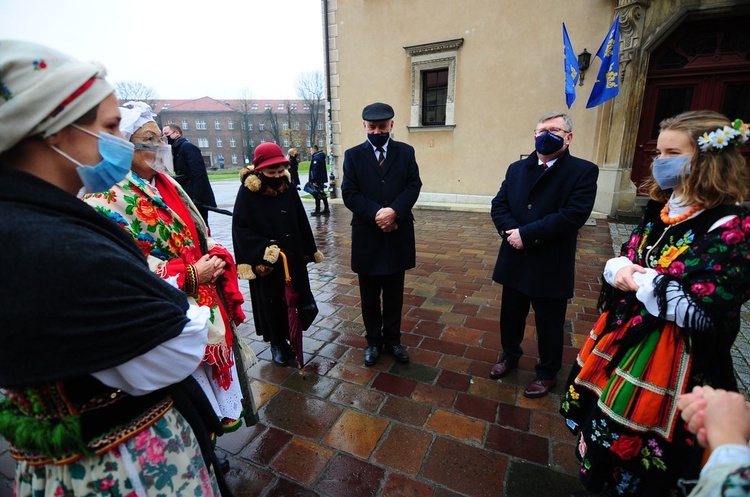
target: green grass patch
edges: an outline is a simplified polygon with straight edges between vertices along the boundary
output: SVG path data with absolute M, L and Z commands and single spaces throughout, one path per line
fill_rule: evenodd
M 231 167 L 222 169 L 208 170 L 207 172 L 210 180 L 237 179 L 241 168 L 239 167 Z M 298 173 L 300 177 L 300 180 L 304 185 L 307 181 L 309 174 L 310 161 L 305 161 L 299 164 Z

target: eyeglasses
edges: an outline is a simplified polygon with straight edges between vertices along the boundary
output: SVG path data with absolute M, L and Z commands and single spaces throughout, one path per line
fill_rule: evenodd
M 161 143 L 157 145 L 156 144 L 152 144 L 149 142 L 144 143 L 134 143 L 134 149 L 137 150 L 156 152 L 162 147 L 168 147 L 167 143 Z
M 138 141 L 134 143 L 137 149 L 137 145 L 144 145 L 155 146 L 166 145 L 166 136 L 150 135 L 133 135 L 130 140 L 134 139 Z
M 552 128 L 543 128 L 535 129 L 534 132 L 534 136 L 538 136 L 542 134 L 546 131 L 548 131 L 553 134 L 568 133 L 570 133 L 570 131 L 559 128 L 554 127 Z
M 166 138 L 171 138 L 175 131 L 173 131 L 168 133 L 164 131 L 162 136 Z

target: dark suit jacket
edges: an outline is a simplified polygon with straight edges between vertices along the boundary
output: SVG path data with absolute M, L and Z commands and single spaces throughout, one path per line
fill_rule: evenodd
M 492 202 L 491 216 L 498 231 L 504 239 L 504 231 L 518 228 L 525 248 L 518 251 L 505 242 L 501 245 L 492 280 L 516 289 L 530 297 L 567 298 L 573 297 L 576 243 L 578 230 L 586 222 L 593 208 L 597 189 L 598 167 L 591 162 L 574 157 L 566 150 L 549 170 L 543 173 L 535 151 L 526 159 L 511 164 L 498 193 Z
M 416 202 L 422 185 L 413 147 L 407 144 L 389 140 L 386 157 L 383 167 L 379 166 L 373 148 L 367 141 L 346 151 L 343 166 L 342 198 L 348 209 L 352 211 L 352 271 L 368 275 L 389 275 L 415 267 L 416 255 L 412 208 Z M 375 215 L 382 207 L 390 207 L 396 210 L 398 229 L 388 233 L 383 232 L 375 222 Z
M 202 155 L 199 148 L 183 137 L 179 137 L 172 145 L 174 162 L 175 178 L 198 207 L 205 206 L 216 207 L 216 203 L 213 191 L 211 187 Z

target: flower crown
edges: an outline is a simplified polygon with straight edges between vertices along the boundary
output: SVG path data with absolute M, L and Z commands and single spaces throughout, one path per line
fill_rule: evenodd
M 750 127 L 740 119 L 736 119 L 731 126 L 725 126 L 709 133 L 705 133 L 697 139 L 701 152 L 707 152 L 713 150 L 720 150 L 729 145 L 741 145 L 747 142 L 750 137 Z

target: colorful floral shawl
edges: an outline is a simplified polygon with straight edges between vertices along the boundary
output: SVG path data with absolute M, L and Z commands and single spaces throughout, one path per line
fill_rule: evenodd
M 164 279 L 175 283 L 180 289 L 185 287 L 186 266 L 194 263 L 205 253 L 218 256 L 227 261 L 230 271 L 225 272 L 216 284 L 200 284 L 196 294 L 188 297 L 192 303 L 209 307 L 211 311 L 209 326 L 209 339 L 204 360 L 212 366 L 214 379 L 226 390 L 231 382 L 232 348 L 231 324 L 238 325 L 244 321 L 245 315 L 241 308 L 243 299 L 238 287 L 232 256 L 224 247 L 208 237 L 205 223 L 192 202 L 179 185 L 167 175 L 157 174 L 154 187 L 131 171 L 126 178 L 107 192 L 84 196 L 84 201 L 101 213 L 116 222 L 132 236 L 147 258 L 150 269 Z M 221 288 L 227 303 L 227 309 L 222 303 L 217 290 L 217 286 Z
M 690 300 L 703 312 L 684 321 L 688 324 L 681 328 L 671 321 L 649 314 L 633 293 L 618 292 L 605 283 L 603 306 L 606 311 L 590 333 L 577 358 L 581 370 L 575 379 L 576 384 L 594 391 L 599 396 L 598 407 L 614 420 L 636 431 L 654 431 L 670 441 L 677 419 L 676 397 L 685 392 L 689 384 L 708 383 L 731 389 L 733 381 L 729 350 L 738 331 L 740 306 L 750 297 L 750 217 L 745 209 L 724 207 L 702 213 L 695 218 L 667 228 L 658 219 L 659 206 L 651 205 L 639 226 L 622 249 L 622 254 L 637 264 L 655 269 L 660 274 L 655 281 L 655 292 L 661 309 L 665 309 L 667 283 L 677 280 Z M 735 218 L 708 233 L 708 227 L 727 214 L 737 214 Z M 576 401 L 567 395 L 562 408 Z

